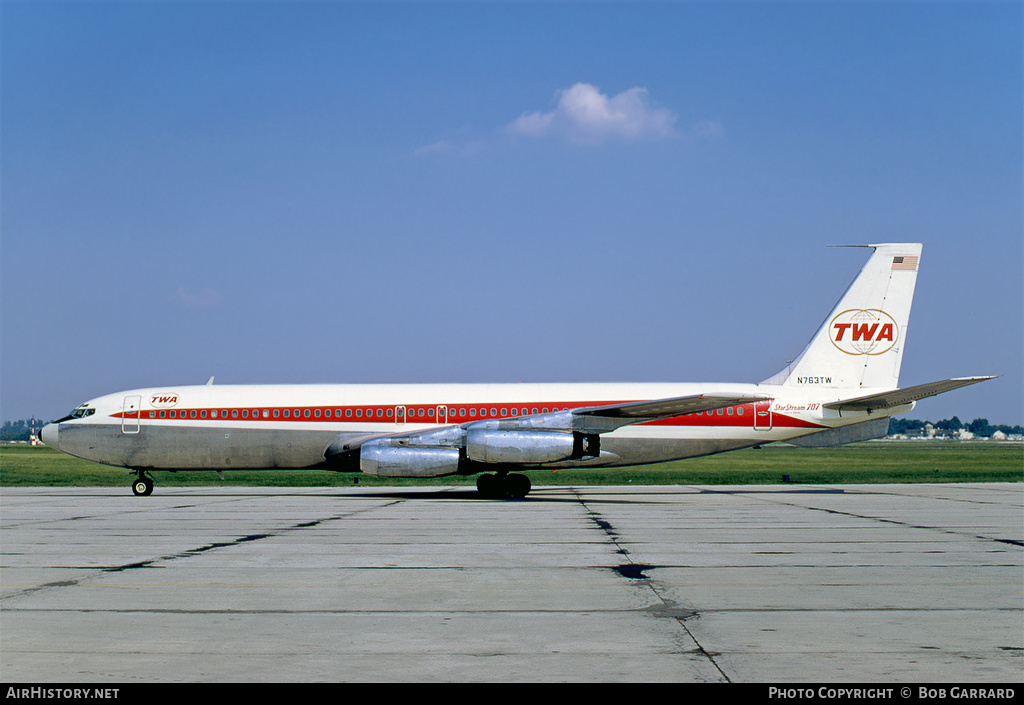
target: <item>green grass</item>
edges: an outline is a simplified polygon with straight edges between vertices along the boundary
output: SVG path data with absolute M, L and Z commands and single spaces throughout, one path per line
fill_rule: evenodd
M 955 441 L 899 442 L 874 441 L 832 448 L 814 449 L 777 445 L 673 462 L 624 468 L 581 470 L 535 470 L 528 473 L 534 486 L 555 485 L 683 484 L 717 485 L 782 483 L 787 474 L 791 483 L 818 484 L 948 482 L 1024 482 L 1024 444 L 1004 442 L 959 442 Z M 109 467 L 74 458 L 45 447 L 0 446 L 0 487 L 29 486 L 130 486 L 131 477 L 126 469 Z M 158 472 L 154 475 L 160 487 L 219 485 L 289 487 L 374 486 L 475 484 L 475 477 L 452 476 L 429 479 L 375 478 L 357 473 L 340 473 L 324 471 L 227 471 L 222 482 L 214 471 Z

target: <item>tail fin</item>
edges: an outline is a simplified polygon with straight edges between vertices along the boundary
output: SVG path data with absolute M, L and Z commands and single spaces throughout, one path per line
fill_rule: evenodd
M 869 244 L 874 252 L 806 348 L 792 364 L 762 384 L 846 388 L 897 388 L 922 244 Z

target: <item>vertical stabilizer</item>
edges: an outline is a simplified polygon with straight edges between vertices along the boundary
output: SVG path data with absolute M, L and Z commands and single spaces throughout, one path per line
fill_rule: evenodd
M 921 243 L 901 244 L 869 244 L 874 252 L 803 352 L 785 369 L 762 383 L 790 386 L 849 388 L 896 388 L 906 339 L 909 317 L 922 247 Z

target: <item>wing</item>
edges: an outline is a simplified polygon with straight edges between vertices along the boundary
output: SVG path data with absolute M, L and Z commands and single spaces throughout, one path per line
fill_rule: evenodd
M 648 401 L 641 401 L 575 410 L 571 413 L 578 416 L 608 419 L 621 419 L 627 424 L 667 418 L 732 406 L 768 400 L 766 396 L 743 394 L 720 395 L 712 394 L 703 394 Z
M 737 405 L 767 400 L 772 397 L 747 394 L 704 394 L 645 401 L 637 401 L 509 418 L 478 420 L 456 425 L 386 434 L 340 434 L 332 440 L 324 455 L 329 459 L 357 453 L 364 443 L 385 441 L 395 447 L 459 447 L 465 445 L 467 433 L 484 430 L 537 432 L 546 431 L 583 434 L 600 434 L 610 432 L 623 426 L 652 421 Z
M 914 401 L 994 378 L 993 376 L 981 376 L 943 380 L 856 398 L 823 404 L 823 407 L 841 412 L 846 411 L 866 411 L 870 413 L 874 411 L 904 405 Z
M 769 396 L 733 393 L 729 394 L 706 394 L 641 401 L 636 401 L 559 411 L 510 419 L 480 421 L 468 424 L 464 428 L 486 427 L 504 430 L 557 430 L 588 434 L 600 434 L 613 431 L 624 426 L 653 421 L 732 406 L 768 400 Z

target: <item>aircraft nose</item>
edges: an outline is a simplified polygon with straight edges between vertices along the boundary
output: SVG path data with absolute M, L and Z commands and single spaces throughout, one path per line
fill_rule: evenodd
M 58 424 L 53 423 L 45 425 L 41 431 L 41 438 L 44 444 L 54 449 L 59 450 L 58 439 Z

